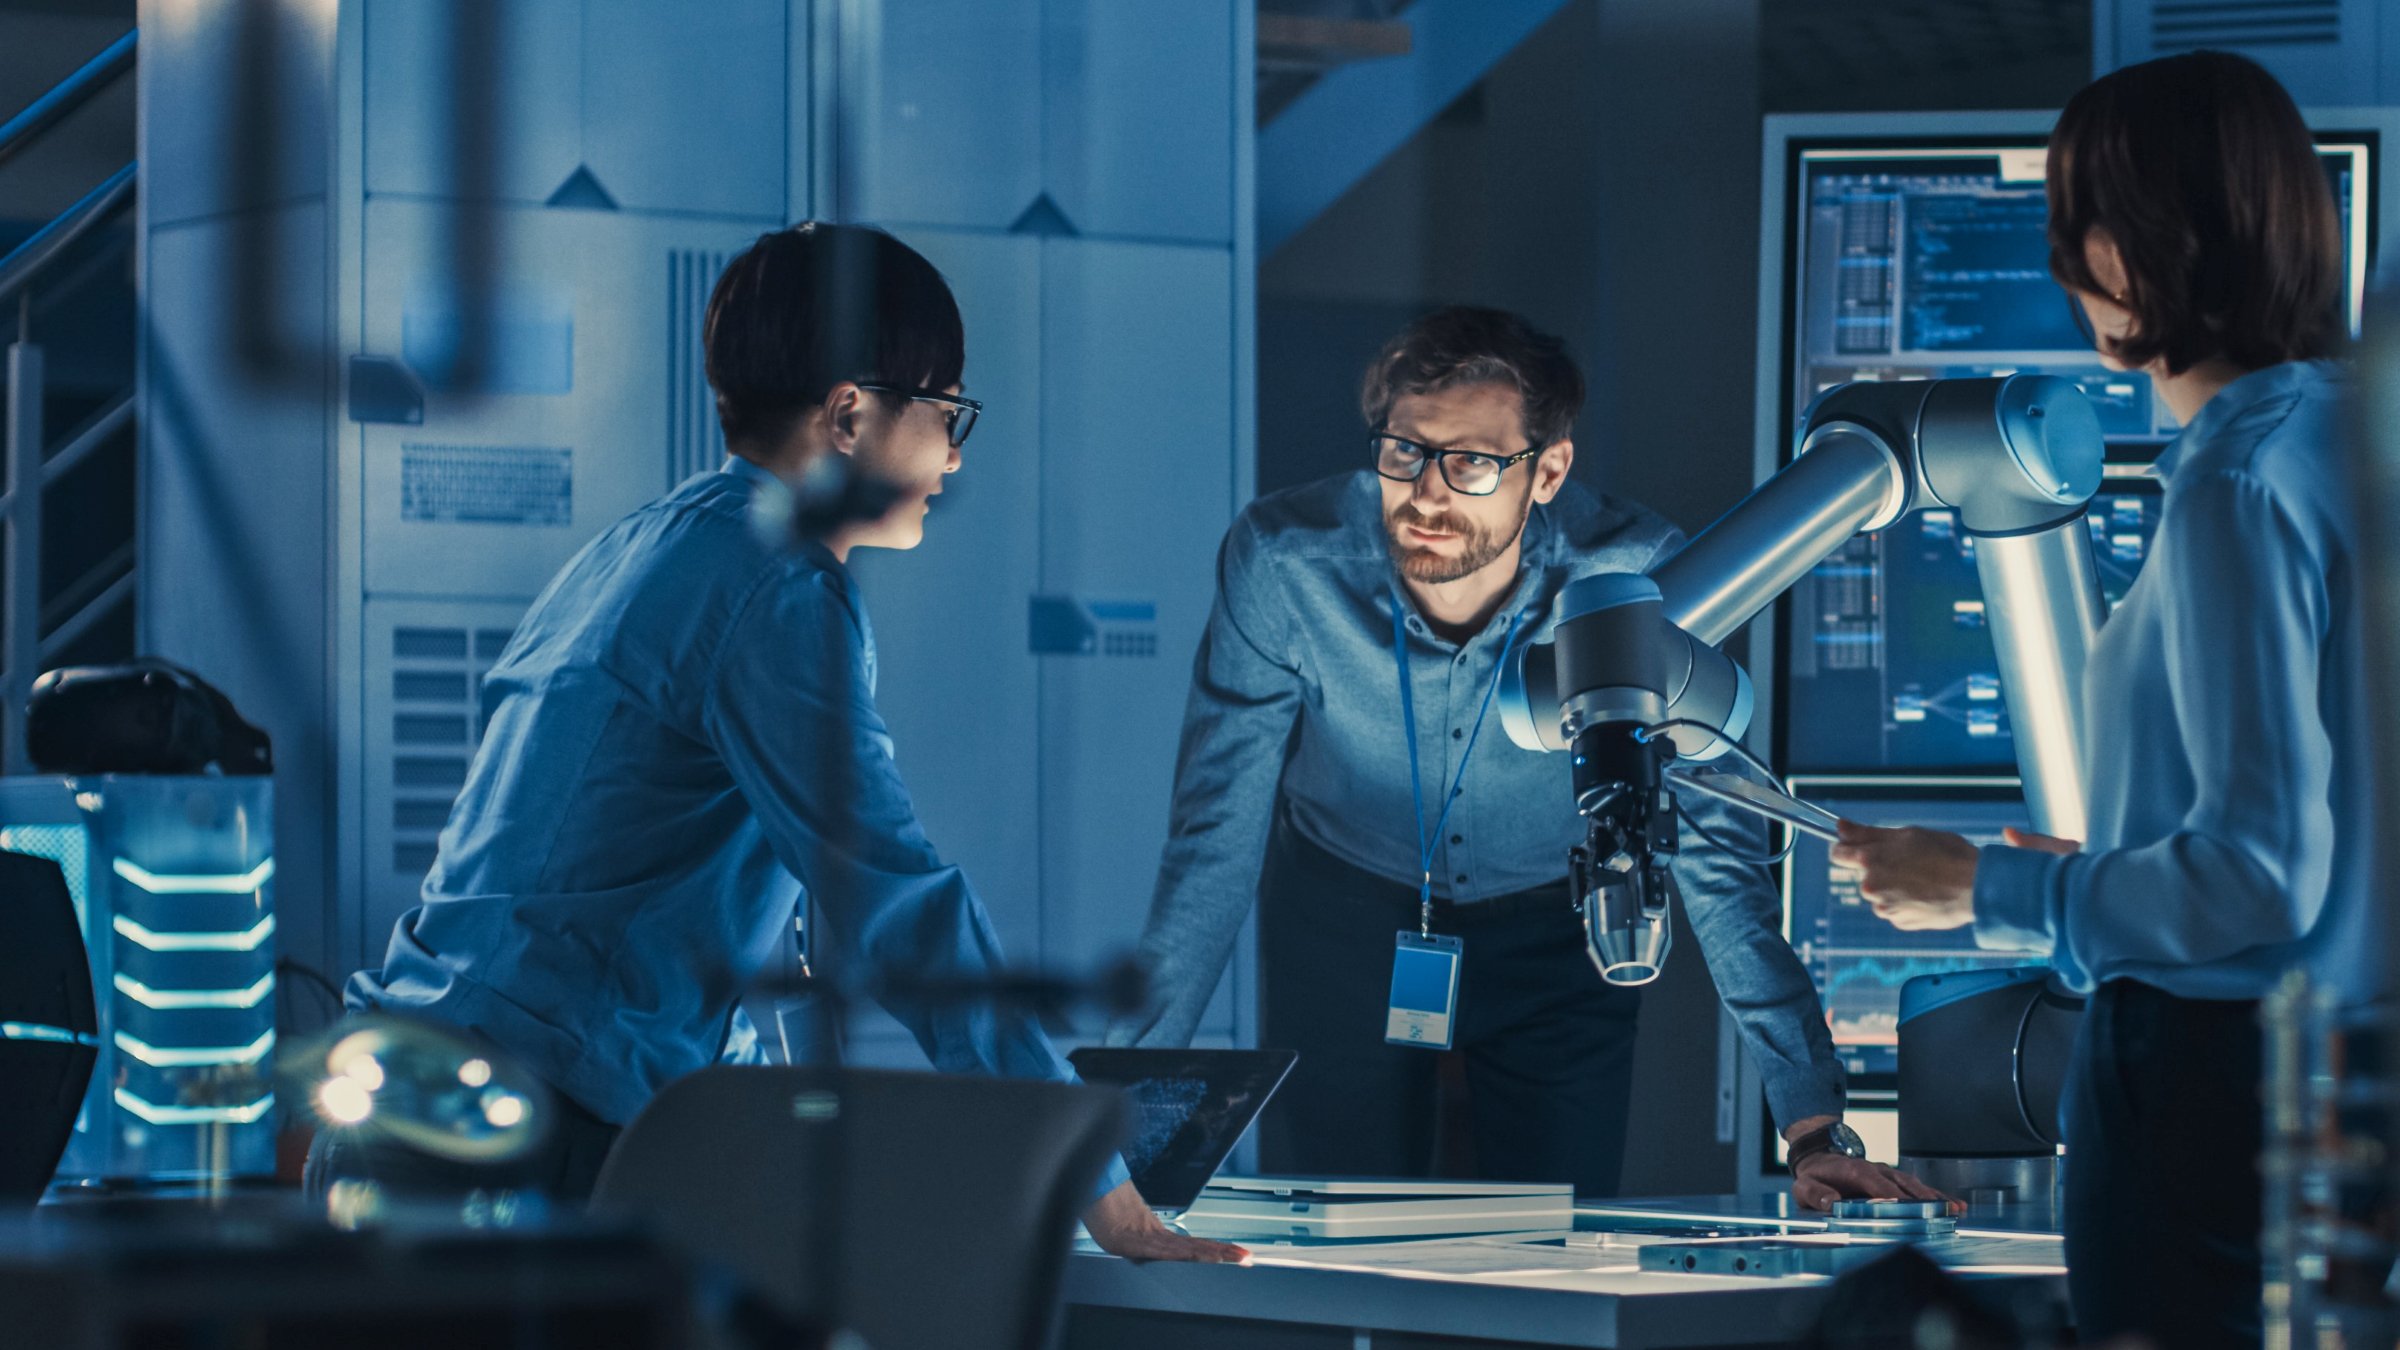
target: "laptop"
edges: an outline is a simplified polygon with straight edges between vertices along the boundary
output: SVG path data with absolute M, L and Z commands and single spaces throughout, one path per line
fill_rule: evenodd
M 1153 1209 L 1170 1222 L 1181 1217 L 1197 1199 L 1296 1062 L 1297 1052 L 1286 1050 L 1178 1050 L 1088 1047 L 1071 1052 L 1069 1060 L 1087 1084 L 1123 1087 L 1130 1101 L 1131 1135 L 1121 1152 L 1138 1190 Z

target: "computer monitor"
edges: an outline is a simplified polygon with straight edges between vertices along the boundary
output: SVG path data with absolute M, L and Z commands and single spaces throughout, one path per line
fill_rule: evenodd
M 2145 375 L 2102 368 L 2066 294 L 2048 275 L 2043 175 L 2048 117 L 2032 113 L 1911 119 L 1769 120 L 1769 208 L 1761 365 L 1762 474 L 1789 459 L 1791 431 L 1810 399 L 1849 381 L 2051 373 L 2077 382 L 2094 402 L 2109 440 L 2109 477 L 2090 514 L 2104 591 L 2112 605 L 2131 584 L 2158 523 L 2158 486 L 2145 467 L 2178 426 Z M 1777 605 L 1772 710 L 1776 760 L 1789 773 L 2013 773 L 2017 763 L 1969 539 L 1951 514 L 1934 509 L 1844 544 Z M 2340 303 L 2353 332 L 2359 324 L 2380 215 L 2384 115 L 2316 115 L 2319 152 L 2341 217 L 2346 282 Z
M 1825 841 L 1804 834 L 1784 866 L 1785 935 L 1812 976 L 1853 1091 L 1886 1094 L 1896 1087 L 1900 986 L 1915 975 L 2048 963 L 2040 953 L 1979 949 L 1971 929 L 1907 932 L 1879 920 L 1859 897 L 1856 872 L 1832 865 Z M 2016 779 L 1825 778 L 1797 776 L 1788 783 L 1793 794 L 1846 818 L 1873 825 L 1915 825 L 1958 833 L 1978 844 L 2000 843 L 2003 827 L 2027 827 L 2026 811 Z
M 2004 774 L 2017 770 L 2012 733 L 1974 558 L 1975 539 L 1960 530 L 1954 512 L 1927 508 L 1882 532 L 1853 538 L 1793 586 L 1783 606 L 1781 761 L 1788 769 L 1828 773 L 1910 772 Z M 2159 522 L 2160 484 L 2148 475 L 2108 478 L 2087 511 L 2095 562 L 2108 605 L 2120 601 L 2142 567 Z

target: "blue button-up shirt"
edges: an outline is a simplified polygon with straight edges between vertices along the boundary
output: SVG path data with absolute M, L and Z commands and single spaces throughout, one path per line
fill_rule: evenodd
M 1279 796 L 1301 834 L 1351 865 L 1414 889 L 1421 873 L 1389 607 L 1403 594 L 1387 546 L 1377 477 L 1364 470 L 1258 499 L 1235 521 L 1220 550 L 1217 599 L 1196 661 L 1181 743 L 1170 829 L 1142 949 L 1165 1003 L 1149 1022 L 1112 1029 L 1112 1039 L 1181 1045 L 1192 1036 L 1255 896 Z M 1431 791 L 1454 780 L 1512 619 L 1523 616 L 1518 643 L 1552 638 L 1551 603 L 1565 583 L 1589 573 L 1646 571 L 1681 546 L 1680 533 L 1647 510 L 1569 486 L 1527 520 L 1517 584 L 1494 621 L 1464 643 L 1446 642 L 1406 606 L 1420 768 Z M 1781 902 L 1768 872 L 1689 838 L 1675 869 L 1692 927 L 1722 996 L 1759 1065 L 1770 1107 L 1782 1123 L 1841 1112 L 1844 1086 L 1820 1003 L 1805 969 L 1781 934 Z M 1521 750 L 1492 724 L 1477 741 L 1434 856 L 1434 893 L 1462 905 L 1559 882 L 1586 826 L 1574 808 L 1568 756 Z M 1755 855 L 1765 852 L 1764 829 L 1712 802 L 1685 802 L 1713 833 Z
M 2190 999 L 2257 999 L 2297 964 L 2354 1004 L 2380 997 L 2389 987 L 2373 900 L 2379 847 L 2372 789 L 2370 692 L 2363 671 L 2357 528 L 2345 496 L 2346 377 L 2327 363 L 2291 363 L 2248 374 L 2217 393 L 2158 462 L 2165 484 L 2162 518 L 2148 563 L 2102 630 L 2088 661 L 2084 693 L 2091 736 L 2083 757 L 2091 791 L 2090 840 L 2067 858 L 1997 846 L 1982 849 L 1974 896 L 1977 938 L 1988 945 L 2045 947 L 2076 989 L 2128 977 Z
M 723 1059 L 759 1058 L 737 1000 L 790 937 L 804 881 L 850 967 L 971 976 L 1001 965 L 1001 951 L 984 907 L 958 868 L 943 863 L 919 826 L 874 701 L 875 651 L 861 597 L 844 567 L 820 547 L 788 553 L 766 547 L 747 522 L 764 471 L 737 459 L 620 520 L 578 554 L 535 602 L 483 686 L 487 730 L 416 907 L 396 924 L 383 968 L 352 977 L 349 1006 L 429 1015 L 479 1032 L 606 1122 L 624 1124 L 670 1080 Z M 937 1068 L 1066 1081 L 1074 1076 L 1033 1017 L 976 1007 L 894 1008 Z

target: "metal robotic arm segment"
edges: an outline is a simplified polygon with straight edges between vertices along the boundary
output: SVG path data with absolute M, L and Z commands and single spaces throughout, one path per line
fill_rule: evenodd
M 1594 962 L 1611 982 L 1637 984 L 1655 978 L 1668 946 L 1668 866 L 1679 847 L 1667 765 L 1718 758 L 1748 730 L 1754 696 L 1747 676 L 1715 647 L 1854 535 L 1884 529 L 1915 508 L 1950 508 L 1972 544 L 2033 821 L 2042 831 L 2081 839 L 2085 820 L 2080 687 L 2084 657 L 2104 613 L 2083 510 L 2100 483 L 2103 440 L 2096 416 L 2078 388 L 2055 377 L 2022 375 L 1991 379 L 1846 384 L 1824 393 L 1804 416 L 1796 459 L 1650 575 L 1606 574 L 1578 579 L 1559 594 L 1551 641 L 1522 649 L 1503 676 L 1502 721 L 1524 748 L 1570 751 L 1576 808 L 1590 822 L 1586 845 L 1571 854 L 1570 870 Z

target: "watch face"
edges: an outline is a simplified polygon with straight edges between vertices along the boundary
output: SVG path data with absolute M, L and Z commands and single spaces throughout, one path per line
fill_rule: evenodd
M 1853 1129 L 1845 1123 L 1837 1122 L 1830 1127 L 1829 1142 L 1832 1151 L 1854 1158 L 1862 1159 L 1866 1157 L 1866 1150 L 1862 1140 Z

